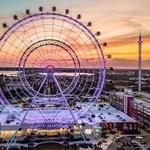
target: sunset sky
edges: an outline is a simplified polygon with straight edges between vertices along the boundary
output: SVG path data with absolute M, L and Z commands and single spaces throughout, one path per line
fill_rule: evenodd
M 47 10 L 51 10 L 52 5 L 57 7 L 57 11 L 63 13 L 66 8 L 70 9 L 70 15 L 76 17 L 76 15 L 80 13 L 82 16 L 82 22 L 86 24 L 90 20 L 92 23 L 91 30 L 95 33 L 100 30 L 102 36 L 98 37 L 100 42 L 108 42 L 108 47 L 103 47 L 104 55 L 112 54 L 112 59 L 108 61 L 108 66 L 112 66 L 116 68 L 137 68 L 138 48 L 137 42 L 139 30 L 141 30 L 143 41 L 143 47 L 142 51 L 143 61 L 143 68 L 150 69 L 150 0 L 0 0 L 0 23 L 6 22 L 11 25 L 14 22 L 12 18 L 13 14 L 19 14 L 20 18 L 28 7 L 33 13 L 37 11 L 39 6 L 43 6 Z M 4 32 L 4 31 L 1 27 L 0 32 L 1 36 Z

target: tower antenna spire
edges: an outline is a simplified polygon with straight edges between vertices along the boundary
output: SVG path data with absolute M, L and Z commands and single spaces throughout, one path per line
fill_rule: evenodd
M 142 72 L 142 41 L 141 30 L 139 30 L 138 44 L 138 92 L 141 92 L 141 86 Z

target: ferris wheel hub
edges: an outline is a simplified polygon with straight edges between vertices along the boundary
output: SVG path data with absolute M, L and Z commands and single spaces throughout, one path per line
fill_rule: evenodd
M 48 65 L 45 69 L 46 69 L 47 74 L 54 74 L 56 72 L 56 68 L 52 65 Z

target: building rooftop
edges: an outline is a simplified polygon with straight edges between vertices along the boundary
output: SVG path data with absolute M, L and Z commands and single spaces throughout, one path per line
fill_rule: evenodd
M 78 118 L 78 123 L 80 124 L 84 123 L 90 125 L 96 125 L 102 123 L 111 123 L 132 122 L 136 122 L 136 121 L 122 112 L 118 110 L 106 103 L 102 103 L 98 104 L 95 104 L 91 109 L 91 110 L 86 113 L 79 119 Z M 42 110 L 43 114 L 42 115 L 38 109 L 31 109 L 28 114 L 25 120 L 26 124 L 30 125 L 35 124 L 42 124 L 47 121 L 49 122 L 47 123 L 54 123 L 52 119 L 50 120 L 46 120 L 49 118 L 55 118 L 55 122 L 57 119 L 58 123 L 72 123 L 72 117 L 70 114 L 69 110 L 65 109 L 67 108 L 62 108 L 56 117 L 55 116 L 57 110 L 53 109 L 44 109 Z M 20 120 L 17 118 L 13 118 L 13 116 L 8 113 L 5 109 L 1 112 L 0 116 L 0 120 L 1 126 L 10 127 L 10 131 L 11 130 L 11 126 L 16 126 L 20 124 L 20 121 L 24 116 L 27 110 L 23 110 L 22 108 L 18 107 L 17 109 L 21 112 L 19 117 L 20 119 Z M 74 113 L 72 114 L 77 114 L 77 110 L 75 109 L 71 111 Z M 83 107 L 84 103 L 79 103 L 78 105 L 81 107 Z M 9 120 L 9 123 L 6 121 Z
M 106 123 L 113 123 L 130 122 L 134 122 L 136 121 L 124 113 L 116 109 L 109 104 L 107 103 L 103 103 L 101 104 L 94 104 L 96 105 L 92 107 L 90 113 L 95 115 L 95 117 L 93 118 L 88 116 L 90 115 L 84 115 L 85 118 L 79 120 L 79 123 L 83 122 L 89 124 Z M 91 118 L 92 118 L 92 123 L 91 121 L 90 117 Z
M 134 101 L 139 104 L 147 108 L 150 108 L 150 94 L 142 93 L 132 93 L 134 94 L 130 96 L 134 96 Z M 117 92 L 115 93 L 118 97 L 119 96 L 123 98 L 123 96 L 126 94 L 123 92 Z

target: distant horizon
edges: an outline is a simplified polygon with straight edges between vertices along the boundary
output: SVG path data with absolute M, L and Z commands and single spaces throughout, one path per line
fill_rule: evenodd
M 0 72 L 11 71 L 13 72 L 13 71 L 19 71 L 16 68 L 19 68 L 19 67 L 0 67 Z M 115 67 L 106 67 L 106 70 L 109 70 L 110 68 L 113 68 L 114 70 L 137 70 L 138 71 L 138 68 L 119 68 L 119 67 L 118 68 L 115 68 Z M 88 69 L 89 71 L 90 69 L 98 69 L 99 70 L 100 68 L 95 67 L 95 68 L 88 68 L 88 67 L 87 68 L 80 68 L 80 69 Z M 37 68 L 30 68 L 30 67 L 25 67 L 26 69 L 37 69 Z M 144 70 L 150 70 L 149 68 L 143 68 L 142 70 L 144 71 Z M 74 69 L 74 68 L 61 68 L 61 69 Z M 13 68 L 12 70 L 9 70 L 10 68 Z M 41 68 L 41 69 L 44 69 L 44 68 Z M 3 69 L 5 68 L 6 70 Z M 59 69 L 57 68 L 57 69 Z M 6 68 L 7 68 L 7 69 Z M 38 68 L 39 69 L 39 68 Z

